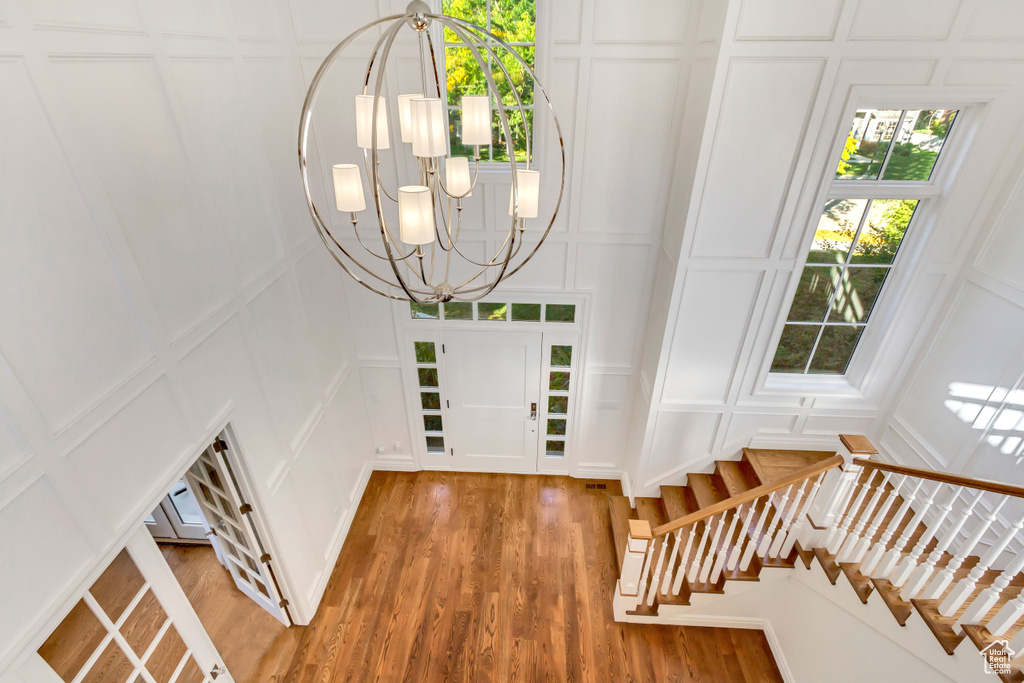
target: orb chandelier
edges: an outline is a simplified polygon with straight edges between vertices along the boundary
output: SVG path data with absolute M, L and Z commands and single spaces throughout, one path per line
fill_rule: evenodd
M 302 109 L 298 145 L 299 162 L 307 205 L 320 237 L 335 260 L 351 277 L 375 293 L 394 299 L 428 304 L 452 300 L 475 301 L 485 297 L 501 282 L 521 269 L 535 254 L 549 234 L 560 206 L 564 187 L 565 153 L 560 128 L 549 97 L 526 60 L 513 48 L 485 28 L 431 11 L 424 1 L 413 0 L 402 14 L 382 18 L 354 31 L 331 51 L 313 78 Z M 310 124 L 325 78 L 347 48 L 363 34 L 379 26 L 381 32 L 367 62 L 361 92 L 354 95 L 356 144 L 362 151 L 363 163 L 336 163 L 332 164 L 333 200 L 344 228 L 332 227 L 333 217 L 317 205 L 311 189 L 307 163 Z M 484 225 L 468 226 L 463 216 L 464 200 L 470 200 L 480 174 L 481 146 L 496 145 L 492 138 L 492 115 L 496 115 L 508 160 L 510 191 L 507 232 L 492 241 L 497 247 L 488 255 L 469 255 L 459 240 L 463 230 L 484 230 Z M 486 92 L 461 97 L 461 145 L 473 149 L 472 171 L 467 157 L 448 154 L 449 127 L 440 73 L 444 73 L 431 33 L 432 26 L 449 30 L 470 51 L 486 81 Z M 533 165 L 532 130 L 523 101 L 526 92 L 519 92 L 500 53 L 511 55 L 534 85 L 535 110 L 548 112 L 558 144 L 558 183 L 546 179 L 548 189 L 558 186 L 550 216 L 541 216 L 541 174 Z M 385 73 L 392 48 L 403 29 L 416 33 L 422 88 L 420 93 L 398 94 L 392 104 L 385 91 Z M 389 148 L 397 142 L 395 153 L 411 153 L 414 163 L 406 166 L 409 183 L 387 187 L 381 173 L 381 151 Z M 376 217 L 376 225 L 360 225 L 359 216 L 366 209 L 365 176 Z M 512 126 L 522 126 L 519 137 L 526 140 L 525 158 L 517 161 Z M 389 103 L 397 115 L 400 138 L 392 141 L 393 118 L 388 117 Z M 504 98 L 495 83 L 496 76 L 509 86 Z M 539 239 L 527 246 L 524 237 L 528 234 Z

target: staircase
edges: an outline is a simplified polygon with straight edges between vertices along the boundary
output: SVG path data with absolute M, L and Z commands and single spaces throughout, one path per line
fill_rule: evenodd
M 845 452 L 744 449 L 740 461 L 717 461 L 712 474 L 688 474 L 686 486 L 662 486 L 658 498 L 635 498 L 635 507 L 624 496 L 609 496 L 613 535 L 621 572 L 614 599 L 617 620 L 640 617 L 655 622 L 668 605 L 674 612 L 724 593 L 730 582 L 758 582 L 766 571 L 809 570 L 816 561 L 834 586 L 842 575 L 863 604 L 879 598 L 902 627 L 912 618 L 922 618 L 937 642 L 936 654 L 953 654 L 965 639 L 985 653 L 1003 681 L 1024 681 L 1024 553 L 1009 550 L 1024 524 L 1024 515 L 1009 524 L 998 523 L 998 513 L 1010 499 L 1024 498 L 1024 489 L 868 460 L 878 452 L 863 436 L 840 435 Z M 1008 642 L 1008 650 L 1022 654 L 1013 660 L 1006 657 L 997 641 Z

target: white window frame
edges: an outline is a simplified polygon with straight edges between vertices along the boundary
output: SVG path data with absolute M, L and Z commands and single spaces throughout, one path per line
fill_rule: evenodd
M 990 90 L 966 88 L 906 87 L 902 88 L 863 88 L 851 93 L 841 112 L 828 144 L 829 153 L 819 167 L 819 183 L 813 201 L 804 214 L 805 227 L 799 254 L 794 264 L 758 374 L 756 394 L 764 395 L 817 395 L 865 399 L 863 389 L 873 374 L 885 349 L 886 332 L 900 312 L 944 203 L 984 117 L 984 106 L 997 95 Z M 833 198 L 912 199 L 921 200 L 888 275 L 845 373 L 841 375 L 782 373 L 771 373 L 771 367 L 825 203 Z M 958 109 L 959 114 L 928 181 L 837 180 L 834 176 L 856 111 L 863 109 Z
M 534 121 L 531 129 L 530 154 L 530 167 L 544 172 L 545 160 L 550 154 L 547 148 L 549 129 L 553 128 L 550 123 L 550 116 L 546 110 L 546 104 L 538 107 L 538 96 L 542 102 L 544 98 L 538 94 L 535 87 L 533 104 L 523 106 L 534 111 Z M 549 50 L 540 48 L 546 39 L 547 33 L 542 27 L 546 27 L 549 22 L 549 1 L 537 0 L 535 14 L 534 48 L 535 52 L 533 70 L 539 81 L 543 84 L 549 71 Z M 493 161 L 481 157 L 478 184 L 506 183 L 510 175 L 508 161 Z M 445 42 L 443 29 L 438 28 L 432 35 L 436 45 L 440 47 L 440 63 L 443 74 L 447 74 L 446 51 L 448 46 Z M 442 96 L 445 106 L 445 119 L 447 122 L 450 109 L 447 99 L 446 77 L 442 86 Z M 443 14 L 443 0 L 428 0 L 436 13 Z M 524 166 L 525 162 L 516 162 L 517 167 Z M 526 45 L 521 43 L 512 43 L 511 45 Z M 488 0 L 488 10 L 492 0 Z M 450 143 L 449 139 L 448 145 L 450 154 Z

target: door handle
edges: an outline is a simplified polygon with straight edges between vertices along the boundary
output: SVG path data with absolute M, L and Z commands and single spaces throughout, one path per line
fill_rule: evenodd
M 218 678 L 219 676 L 227 673 L 227 668 L 218 664 L 211 669 L 209 673 L 211 678 L 214 679 Z
M 531 410 L 530 419 L 535 421 L 536 419 L 537 421 L 537 403 L 535 402 L 531 404 Z

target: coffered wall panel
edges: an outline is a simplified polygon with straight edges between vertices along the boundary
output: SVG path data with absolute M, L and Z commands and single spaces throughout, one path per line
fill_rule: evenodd
M 736 40 L 829 40 L 833 37 L 843 4 L 842 0 L 743 0 L 736 32 Z
M 305 310 L 312 342 L 316 353 L 317 383 L 321 392 L 325 391 L 330 383 L 335 380 L 347 361 L 354 354 L 354 339 L 349 323 L 349 314 L 343 278 L 347 277 L 338 269 L 337 265 L 323 249 L 314 248 L 299 260 L 296 277 Z
M 633 2 L 625 3 L 614 0 L 595 0 L 594 25 L 594 43 L 680 43 L 682 33 L 678 29 L 683 25 L 689 6 L 689 2 L 677 0 L 637 0 Z
M 0 655 L 9 654 L 9 646 L 23 635 L 22 631 L 36 619 L 40 610 L 55 610 L 65 589 L 68 575 L 84 569 L 94 558 L 93 551 L 75 520 L 75 516 L 65 505 L 60 495 L 46 477 L 41 477 L 9 497 L 0 484 L 0 536 L 12 551 L 5 552 L 2 571 L 8 587 L 0 593 L 0 609 L 5 617 L 0 622 Z M 18 577 L 16 583 L 10 582 L 9 577 Z M 41 557 L 47 558 L 47 562 L 40 562 Z
M 962 0 L 903 0 L 897 4 L 884 0 L 860 0 L 850 34 L 850 40 L 943 40 L 947 38 Z
M 170 35 L 221 38 L 226 37 L 226 10 L 223 0 L 177 0 L 172 3 L 157 2 L 152 5 L 163 33 Z
M 819 59 L 735 59 L 730 63 L 709 169 L 701 203 L 693 250 L 694 256 L 762 258 L 768 256 L 778 225 L 781 207 L 806 128 L 824 61 Z
M 242 89 L 243 102 L 269 165 L 269 176 L 273 193 L 280 212 L 284 238 L 290 248 L 316 237 L 303 196 L 296 155 L 296 143 L 298 116 L 305 93 L 298 62 L 281 57 L 254 57 L 242 60 L 242 76 L 239 84 Z
M 283 250 L 279 244 L 276 229 L 280 221 L 263 150 L 253 144 L 253 112 L 245 107 L 236 84 L 239 80 L 234 61 L 226 60 L 174 59 L 167 66 L 184 121 L 189 147 L 190 164 L 207 207 L 206 215 L 216 215 L 230 247 L 240 289 L 249 285 L 257 277 L 283 258 Z M 207 115 L 211 107 L 220 113 L 216 118 Z
M 77 0 L 28 0 L 26 3 L 37 26 L 67 28 L 141 32 L 143 27 L 136 3 L 131 0 L 114 0 L 98 3 L 84 3 Z
M 648 234 L 660 229 L 661 212 L 659 201 L 666 185 L 665 173 L 672 158 L 667 142 L 673 138 L 672 124 L 675 116 L 675 98 L 680 66 L 674 61 L 608 59 L 592 61 L 589 82 L 593 84 L 587 105 L 587 125 L 576 154 L 583 157 L 579 223 L 581 232 L 624 233 Z M 615 88 L 600 87 L 609 83 L 618 84 Z
M 168 342 L 177 339 L 228 302 L 232 296 L 222 265 L 223 254 L 216 250 L 210 237 L 218 224 L 198 199 L 196 186 L 181 147 L 179 134 L 170 115 L 168 104 L 156 66 L 152 59 L 58 59 L 53 62 L 68 116 L 74 123 L 74 134 L 86 142 L 92 167 L 88 170 L 98 176 L 163 325 Z
M 78 182 L 62 150 L 21 60 L 0 60 L 0 128 L 13 133 L 0 137 L 0 154 L 10 162 L 1 166 L 0 221 L 4 226 L 4 247 L 0 251 L 0 287 L 4 324 L 0 334 L 0 351 L 53 432 L 60 431 L 89 407 L 152 360 L 154 352 L 138 320 Z
M 288 443 L 293 443 L 300 437 L 311 410 L 318 400 L 316 375 L 317 369 L 301 300 L 291 276 L 286 275 L 277 279 L 251 301 L 248 307 L 249 315 L 246 324 L 250 345 L 271 409 L 281 426 L 282 436 Z
M 98 513 L 118 531 L 123 531 L 139 512 L 136 507 L 147 493 L 158 494 L 162 483 L 170 474 L 170 470 L 192 445 L 193 432 L 166 379 L 161 378 L 141 393 L 66 455 L 67 459 L 74 468 L 81 486 L 86 491 L 102 492 L 125 491 L 135 495 L 106 495 L 92 500 Z M 126 450 L 133 452 L 133 457 L 125 457 Z

